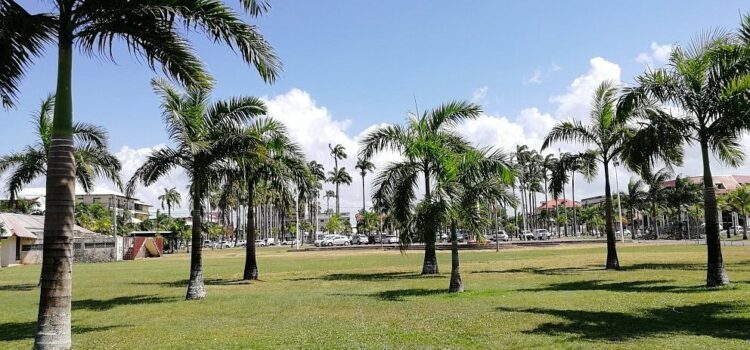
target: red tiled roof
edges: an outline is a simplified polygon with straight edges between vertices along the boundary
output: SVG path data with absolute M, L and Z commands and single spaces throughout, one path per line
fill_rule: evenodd
M 713 176 L 714 187 L 717 187 L 716 192 L 718 194 L 723 194 L 736 189 L 737 188 L 742 185 L 750 184 L 750 176 L 746 175 L 720 175 L 718 176 Z M 691 183 L 698 184 L 703 184 L 703 176 L 694 176 L 692 177 L 688 177 Z M 675 187 L 675 180 L 669 180 L 661 183 L 662 187 L 667 188 Z
M 573 204 L 575 203 L 576 208 L 581 206 L 579 202 L 573 202 L 574 201 L 569 200 L 557 199 L 558 200 L 553 199 L 545 202 L 542 202 L 538 209 L 552 209 L 559 205 L 563 204 L 564 203 L 566 208 L 571 208 L 575 205 Z

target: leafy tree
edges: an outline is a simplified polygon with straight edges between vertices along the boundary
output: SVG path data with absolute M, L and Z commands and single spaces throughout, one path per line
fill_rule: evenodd
M 329 214 L 331 213 L 330 204 L 330 198 L 335 198 L 336 196 L 335 192 L 331 190 L 327 190 L 325 193 L 326 202 L 327 204 L 327 208 L 326 212 Z
M 7 181 L 7 190 L 10 196 L 10 201 L 15 202 L 19 191 L 34 180 L 46 174 L 52 140 L 53 111 L 55 104 L 54 96 L 48 96 L 42 103 L 34 119 L 35 134 L 39 138 L 34 145 L 26 146 L 22 152 L 16 152 L 0 157 L 0 174 L 10 171 Z M 73 149 L 73 156 L 76 161 L 75 174 L 77 182 L 87 193 L 93 189 L 95 178 L 102 177 L 110 180 L 121 189 L 122 185 L 119 175 L 121 167 L 119 160 L 109 152 L 107 147 L 108 139 L 107 133 L 102 127 L 86 123 L 76 122 L 72 127 L 74 140 Z
M 360 211 L 357 216 L 358 220 L 358 233 L 364 233 L 369 234 L 377 230 L 379 222 L 379 218 L 377 214 L 373 211 Z
M 689 178 L 682 178 L 678 176 L 675 180 L 675 186 L 666 190 L 665 197 L 667 206 L 672 208 L 675 216 L 677 217 L 678 225 L 677 229 L 681 239 L 683 233 L 681 215 L 684 209 L 702 200 L 701 190 L 700 185 L 694 184 L 691 182 Z
M 646 198 L 645 183 L 642 179 L 634 178 L 630 178 L 627 188 L 627 192 L 623 197 L 623 201 L 629 213 L 631 224 L 631 238 L 635 240 L 637 231 L 636 222 L 636 217 L 638 212 L 643 209 L 646 203 Z
M 621 102 L 622 108 L 634 110 L 646 107 L 661 107 L 658 117 L 650 120 L 650 126 L 665 125 L 671 127 L 685 144 L 697 144 L 700 148 L 702 160 L 707 251 L 707 286 L 711 287 L 729 284 L 729 278 L 725 271 L 721 250 L 717 202 L 710 161 L 710 154 L 716 155 L 721 162 L 731 166 L 738 166 L 745 158 L 739 142 L 743 132 L 747 129 L 748 101 L 747 95 L 750 90 L 750 49 L 750 16 L 744 16 L 739 33 L 735 34 L 717 30 L 697 37 L 687 46 L 678 46 L 673 50 L 667 67 L 646 72 L 636 79 L 636 86 L 628 88 Z M 670 137 L 653 139 L 658 144 L 671 143 Z M 676 106 L 680 113 L 671 113 Z
M 666 197 L 666 190 L 662 185 L 662 183 L 670 179 L 673 175 L 670 169 L 666 168 L 662 168 L 655 173 L 645 171 L 641 173 L 641 177 L 648 187 L 648 189 L 645 196 L 646 202 L 651 203 L 651 214 L 649 220 L 650 225 L 654 234 L 655 239 L 659 239 L 659 234 L 658 223 L 656 219 L 658 214 L 658 208 L 663 205 Z
M 356 163 L 355 168 L 359 170 L 362 178 L 362 211 L 365 212 L 366 210 L 366 205 L 365 184 L 365 177 L 368 172 L 373 172 L 376 166 L 370 161 L 366 159 L 359 158 Z
M 266 112 L 264 102 L 254 97 L 240 97 L 209 103 L 209 91 L 203 88 L 188 88 L 183 93 L 164 80 L 155 78 L 152 82 L 153 88 L 162 101 L 162 115 L 174 147 L 166 147 L 153 151 L 142 166 L 138 168 L 126 186 L 128 195 L 132 195 L 138 182 L 148 187 L 176 167 L 183 168 L 188 175 L 190 183 L 190 196 L 192 204 L 192 243 L 190 276 L 186 299 L 203 299 L 206 295 L 204 283 L 201 248 L 202 244 L 201 230 L 204 205 L 211 184 L 218 181 L 218 168 L 221 162 L 229 160 L 236 150 L 247 146 L 247 141 L 243 134 L 243 124 Z
M 124 42 L 130 53 L 142 58 L 152 69 L 159 65 L 166 74 L 191 87 L 210 85 L 210 78 L 185 37 L 186 31 L 193 30 L 206 33 L 211 40 L 224 43 L 239 53 L 246 62 L 254 66 L 264 80 L 271 82 L 276 78 L 280 64 L 271 47 L 256 28 L 242 21 L 239 15 L 221 1 L 139 1 L 57 0 L 52 13 L 31 14 L 14 0 L 1 0 L 0 6 L 0 72 L 0 99 L 4 107 L 14 106 L 21 80 L 32 63 L 43 54 L 46 45 L 54 45 L 58 48 L 56 102 L 52 121 L 47 178 L 47 199 L 40 300 L 35 345 L 39 349 L 66 349 L 71 347 L 70 327 L 72 239 L 76 170 L 75 166 L 72 88 L 74 46 L 87 55 L 98 55 L 114 60 L 113 44 L 117 41 Z M 269 8 L 265 0 L 242 0 L 245 10 L 253 16 L 260 15 Z
M 344 231 L 346 226 L 343 218 L 337 214 L 333 214 L 326 223 L 325 228 L 329 233 L 333 234 L 340 233 Z
M 165 188 L 164 193 L 157 198 L 161 201 L 161 208 L 165 210 L 165 205 L 168 212 L 168 217 L 171 218 L 171 210 L 173 206 L 177 206 L 181 205 L 181 195 L 175 186 L 169 189 Z
M 468 142 L 455 131 L 455 126 L 462 121 L 477 118 L 481 113 L 481 108 L 476 104 L 465 102 L 450 102 L 418 115 L 410 114 L 406 126 L 394 125 L 383 126 L 365 135 L 361 142 L 360 159 L 370 159 L 376 153 L 388 150 L 399 152 L 404 159 L 390 164 L 375 178 L 373 200 L 377 211 L 389 213 L 398 225 L 401 233 L 400 244 L 408 244 L 413 236 L 423 239 L 425 243 L 425 253 L 422 274 L 438 274 L 438 269 L 435 245 L 437 226 L 431 225 L 417 227 L 408 224 L 413 220 L 412 210 L 417 199 L 418 181 L 421 174 L 424 184 L 420 187 L 425 191 L 424 201 L 430 203 L 435 183 L 447 170 L 439 167 L 441 156 L 452 153 L 458 153 L 469 148 Z

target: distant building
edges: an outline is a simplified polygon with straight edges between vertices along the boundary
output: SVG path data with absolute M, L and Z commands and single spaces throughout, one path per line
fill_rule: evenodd
M 581 204 L 585 206 L 596 205 L 602 205 L 605 201 L 605 197 L 604 195 L 600 195 L 598 196 L 597 196 L 585 198 L 581 200 Z M 615 194 L 611 197 L 613 197 L 613 202 L 618 194 Z
M 325 231 L 325 228 L 324 228 L 329 220 L 335 213 L 329 213 L 331 214 L 321 212 L 317 216 L 318 223 L 320 232 L 321 231 Z M 350 227 L 351 227 L 350 213 L 348 212 L 340 212 L 340 216 L 344 219 L 345 226 Z
M 725 194 L 741 186 L 750 184 L 750 176 L 746 175 L 720 175 L 712 177 L 717 195 Z M 694 176 L 692 177 L 687 177 L 693 184 L 703 184 L 703 176 Z M 671 188 L 675 186 L 676 179 L 662 182 L 661 186 L 665 188 Z M 685 178 L 684 176 L 679 178 Z
M 75 197 L 77 203 L 92 204 L 97 203 L 108 209 L 116 208 L 118 216 L 127 212 L 131 213 L 135 223 L 149 218 L 149 208 L 152 206 L 142 202 L 135 198 L 131 198 L 120 192 L 99 187 L 95 187 L 91 192 L 87 193 L 77 184 Z M 43 213 L 46 208 L 46 188 L 27 188 L 20 191 L 17 197 L 20 199 L 24 199 L 36 202 L 36 208 Z
M 554 210 L 558 206 L 564 205 L 567 208 L 579 207 L 582 205 L 578 202 L 574 202 L 571 200 L 556 199 L 552 199 L 545 202 L 541 202 L 540 206 L 536 209 L 541 210 Z

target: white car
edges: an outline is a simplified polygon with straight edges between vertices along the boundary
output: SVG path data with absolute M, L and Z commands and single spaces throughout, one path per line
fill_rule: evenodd
M 322 242 L 334 235 L 324 235 L 320 237 L 314 241 L 314 245 L 317 247 L 319 247 L 323 246 Z
M 501 241 L 508 241 L 510 238 L 508 234 L 504 231 L 500 231 L 496 234 L 489 235 L 488 239 L 494 241 L 498 239 Z
M 383 238 L 383 243 L 386 244 L 398 244 L 399 242 L 399 237 L 395 235 L 388 235 L 384 237 Z
M 321 243 L 322 246 L 332 246 L 336 245 L 337 246 L 341 245 L 346 246 L 350 245 L 350 241 L 348 237 L 343 235 L 332 235 L 326 239 L 324 239 Z
M 255 245 L 261 247 L 265 247 L 266 245 L 266 244 L 265 240 L 259 239 L 258 238 L 255 242 Z
M 273 246 L 277 244 L 275 238 L 270 237 L 266 239 L 266 245 L 269 246 Z
M 545 229 L 535 229 L 533 235 L 535 240 L 547 240 L 551 239 L 551 235 L 549 231 Z
M 245 247 L 246 245 L 246 241 L 244 240 L 239 240 L 236 245 L 238 247 Z
M 233 247 L 233 243 L 224 240 L 217 243 L 216 247 L 220 249 L 229 248 Z
M 533 233 L 529 231 L 523 231 L 522 234 L 522 239 L 525 240 L 534 240 L 535 238 L 534 233 Z

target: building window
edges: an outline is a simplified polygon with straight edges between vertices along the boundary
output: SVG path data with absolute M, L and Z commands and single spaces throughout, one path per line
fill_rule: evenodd
M 717 189 L 726 189 L 726 187 L 722 184 L 724 183 L 717 183 L 716 185 Z
M 94 196 L 93 201 L 92 203 L 97 204 L 95 203 L 100 203 L 101 198 L 97 197 L 95 197 Z

